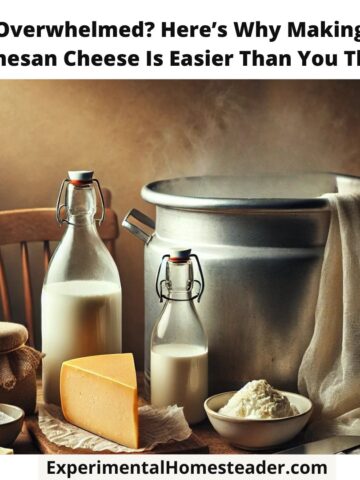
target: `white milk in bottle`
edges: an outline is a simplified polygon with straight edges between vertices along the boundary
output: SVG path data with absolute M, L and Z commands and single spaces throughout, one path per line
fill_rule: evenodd
M 154 405 L 170 405 L 177 404 L 184 407 L 184 413 L 189 423 L 197 423 L 204 419 L 204 413 L 203 404 L 207 397 L 208 391 L 208 356 L 207 349 L 201 346 L 184 344 L 163 344 L 153 347 L 151 354 L 151 400 Z
M 92 355 L 118 352 L 120 347 L 121 327 L 119 320 L 121 316 L 121 290 L 117 284 L 103 281 L 89 280 L 78 281 L 52 283 L 44 286 L 42 293 L 42 321 L 47 326 L 43 330 L 43 350 L 48 352 L 43 362 L 43 370 L 44 396 L 50 403 L 58 403 L 59 376 L 62 362 L 68 359 Z
M 93 172 L 82 171 L 80 172 L 69 172 L 69 177 L 66 181 L 66 191 L 65 204 L 66 216 L 61 220 L 58 206 L 58 221 L 67 224 L 67 229 L 51 260 L 42 291 L 42 349 L 45 354 L 43 361 L 43 385 L 45 402 L 59 404 L 60 400 L 59 382 L 61 365 L 66 360 L 83 356 L 121 352 L 121 286 L 118 271 L 114 261 L 98 234 L 95 221 L 96 203 L 95 181 L 92 177 Z

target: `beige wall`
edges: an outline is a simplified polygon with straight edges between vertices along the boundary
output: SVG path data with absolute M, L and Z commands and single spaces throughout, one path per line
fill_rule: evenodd
M 0 209 L 46 206 L 54 206 L 58 188 L 68 169 L 94 169 L 102 184 L 113 191 L 113 206 L 121 219 L 129 208 L 137 207 L 153 216 L 153 208 L 140 199 L 139 192 L 142 185 L 152 180 L 173 176 L 223 172 L 231 174 L 253 171 L 333 170 L 360 175 L 360 82 L 332 81 L 91 81 L 0 81 L 0 161 L 1 171 Z M 143 311 L 142 297 L 143 293 L 143 244 L 123 231 L 118 246 L 119 265 L 124 291 L 124 345 L 126 350 L 135 352 L 140 366 L 142 359 Z M 18 265 L 12 262 L 11 269 L 14 306 L 18 297 Z M 38 300 L 41 286 L 41 272 L 34 271 L 35 293 Z M 16 314 L 20 320 L 22 311 L 17 307 Z M 17 251 L 8 249 L 12 258 Z

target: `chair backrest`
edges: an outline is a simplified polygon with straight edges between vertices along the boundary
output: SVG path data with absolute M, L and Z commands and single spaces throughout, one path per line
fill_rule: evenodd
M 55 208 L 35 208 L 4 211 L 0 211 L 0 246 L 15 244 L 20 244 L 20 250 L 24 305 L 25 323 L 29 333 L 29 344 L 34 347 L 34 306 L 30 270 L 28 243 L 37 242 L 43 242 L 43 253 L 44 271 L 46 273 L 51 256 L 50 242 L 59 241 L 65 231 L 59 227 L 55 219 Z M 105 220 L 99 229 L 99 234 L 115 260 L 115 241 L 119 235 L 118 219 L 116 213 L 110 208 L 111 198 L 110 191 L 104 188 L 103 192 L 106 211 Z M 7 278 L 4 264 L 0 248 L 0 297 L 3 313 L 3 321 L 13 321 L 12 316 L 9 292 Z

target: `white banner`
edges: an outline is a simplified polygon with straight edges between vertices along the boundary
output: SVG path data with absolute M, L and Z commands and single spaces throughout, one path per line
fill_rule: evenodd
M 78 0 L 78 1 L 15 0 L 2 3 L 0 15 L 0 78 L 86 78 L 175 79 L 324 78 L 360 78 L 360 19 L 358 1 L 316 1 L 254 0 L 250 2 L 184 0 L 177 4 L 163 0 L 154 1 L 138 0 L 128 1 L 108 0 L 103 2 Z
M 2 480 L 11 480 L 15 478 L 26 478 L 26 480 L 35 480 L 65 479 L 69 480 L 90 479 L 133 478 L 145 478 L 149 480 L 175 478 L 200 478 L 204 480 L 216 478 L 229 479 L 233 478 L 264 479 L 326 479 L 345 478 L 349 480 L 354 480 L 358 478 L 355 474 L 360 465 L 360 457 L 355 456 L 347 456 L 345 461 L 344 456 L 296 455 L 152 455 L 45 455 L 41 456 L 31 455 L 0 458 L 0 476 Z
M 217 478 L 230 479 L 235 478 L 260 479 L 299 479 L 325 479 L 332 480 L 336 479 L 357 480 L 360 464 L 360 456 L 354 455 L 206 455 L 110 455 L 103 456 L 92 455 L 19 455 L 0 458 L 0 479 L 5 480 L 19 479 L 34 480 L 67 479 L 65 480 L 92 479 L 131 478 L 152 480 L 173 478 L 184 479 L 192 478 L 211 479 Z

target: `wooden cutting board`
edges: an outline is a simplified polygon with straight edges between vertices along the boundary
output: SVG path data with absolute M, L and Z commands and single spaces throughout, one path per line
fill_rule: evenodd
M 39 427 L 37 416 L 35 416 L 25 418 L 27 428 L 40 451 L 45 454 L 115 454 L 112 451 L 106 450 L 95 452 L 89 449 L 73 449 L 63 446 L 59 446 L 48 440 Z M 184 454 L 209 453 L 209 449 L 207 445 L 202 442 L 194 433 L 189 438 L 181 442 L 173 442 L 156 446 L 153 450 L 149 451 L 141 452 L 143 454 Z M 128 454 L 123 452 L 121 454 Z

